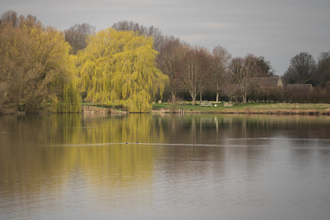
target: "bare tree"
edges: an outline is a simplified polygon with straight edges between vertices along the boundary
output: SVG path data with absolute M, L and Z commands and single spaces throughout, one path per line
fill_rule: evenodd
M 219 93 L 222 89 L 222 88 L 226 83 L 226 72 L 228 71 L 228 67 L 230 63 L 231 58 L 231 54 L 225 48 L 221 46 L 218 46 L 213 49 L 213 58 L 211 66 L 211 74 L 210 74 L 212 81 L 212 83 L 216 90 L 216 102 L 220 101 L 219 100 Z
M 257 64 L 258 58 L 250 53 L 243 58 L 239 57 L 232 59 L 232 61 L 229 70 L 229 76 L 232 82 L 237 84 L 239 88 L 242 97 L 243 103 L 247 103 L 247 97 L 253 90 L 253 85 L 254 81 L 252 78 L 259 75 L 261 71 L 260 68 L 261 67 Z
M 187 91 L 188 91 L 191 96 L 194 106 L 196 99 L 197 95 L 202 91 L 206 84 L 208 79 L 210 79 L 209 74 L 210 70 L 209 66 L 210 64 L 208 59 L 210 55 L 208 51 L 204 48 L 198 47 L 195 48 L 187 47 L 184 50 L 184 56 L 181 62 L 179 71 L 181 83 L 182 87 Z
M 4 23 L 11 22 L 11 23 L 13 27 L 17 27 L 19 23 L 19 17 L 18 17 L 16 12 L 12 10 L 9 10 L 2 14 L 0 19 L 0 23 Z
M 20 15 L 19 18 L 19 23 L 18 27 L 22 29 L 25 28 L 29 34 L 33 27 L 36 27 L 38 29 L 42 29 L 42 23 L 38 20 L 36 16 L 28 15 L 25 17 L 22 15 Z
M 132 21 L 120 21 L 114 24 L 113 24 L 111 28 L 113 28 L 117 30 L 118 31 L 131 31 L 138 32 L 140 36 L 141 35 L 149 36 L 153 37 L 154 41 L 154 49 L 159 52 L 164 45 L 164 37 L 159 29 L 153 26 L 147 27 L 140 25 L 139 24 Z
M 179 88 L 178 68 L 180 63 L 183 58 L 183 52 L 182 48 L 184 47 L 185 43 L 180 41 L 180 39 L 173 36 L 167 36 L 163 38 L 165 43 L 162 47 L 159 53 L 156 58 L 157 69 L 158 68 L 159 69 L 165 74 L 169 77 L 169 83 L 166 89 L 171 95 L 171 99 L 172 103 L 175 103 L 176 93 L 178 92 Z
M 308 79 L 309 80 L 310 80 L 315 77 L 316 68 L 316 64 L 314 58 L 309 54 L 305 52 L 303 52 L 293 57 L 290 61 L 290 65 L 286 72 L 285 72 L 283 77 L 287 83 L 293 84 L 296 83 L 306 83 Z
M 76 24 L 68 29 L 64 31 L 65 40 L 71 45 L 72 49 L 72 54 L 77 54 L 78 51 L 83 49 L 86 48 L 87 44 L 86 39 L 87 41 L 87 37 L 93 34 L 95 30 L 95 26 L 93 26 L 87 23 L 82 23 L 84 24 Z
M 239 93 L 239 88 L 238 84 L 234 84 L 230 81 L 228 81 L 226 80 L 224 84 L 221 88 L 221 92 L 227 96 L 229 100 L 230 101 L 231 101 L 236 98 L 238 97 Z

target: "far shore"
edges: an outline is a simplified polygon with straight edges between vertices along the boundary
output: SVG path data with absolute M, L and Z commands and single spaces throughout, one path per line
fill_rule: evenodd
M 145 113 L 158 114 L 252 114 L 256 115 L 260 114 L 277 115 L 330 115 L 330 104 L 318 103 L 319 104 L 305 103 L 253 103 L 241 104 L 243 103 L 234 104 L 229 107 L 225 107 L 223 103 L 214 103 L 213 101 L 212 106 L 201 106 L 198 104 L 194 105 L 194 106 L 189 103 L 173 104 L 168 103 L 156 104 L 152 104 L 152 110 Z M 96 114 L 99 115 L 103 114 L 105 115 L 109 114 L 118 115 L 128 114 L 128 112 L 123 109 L 115 108 L 106 106 L 90 104 L 90 105 L 85 103 L 81 108 L 81 112 L 75 112 L 77 113 L 81 113 L 85 115 L 92 115 Z M 15 112 L 13 111 L 8 114 L 24 115 L 24 112 Z M 40 112 L 37 114 L 47 114 L 51 112 Z M 139 112 L 130 112 L 133 113 L 141 113 Z
M 163 103 L 161 104 L 153 104 L 152 111 L 149 113 L 156 114 L 257 114 L 255 115 L 262 114 L 285 115 L 330 115 L 330 104 L 325 104 L 321 103 L 317 104 L 295 103 L 261 103 L 235 104 L 231 107 L 224 107 L 223 103 L 213 104 L 212 107 L 203 107 L 198 104 L 194 106 L 190 104 L 177 104 Z M 83 106 L 82 113 L 87 114 L 127 114 L 127 112 L 122 110 L 109 108 L 90 106 Z
M 330 115 L 330 104 L 325 104 L 321 103 L 317 104 L 305 103 L 259 103 L 235 104 L 231 107 L 224 107 L 223 103 L 217 104 L 213 103 L 212 107 L 203 107 L 199 105 L 194 105 L 196 106 L 181 104 L 182 105 L 160 104 L 153 104 L 153 113 L 159 113 L 163 114 L 167 113 L 188 114 L 252 114 L 265 114 L 288 115 Z

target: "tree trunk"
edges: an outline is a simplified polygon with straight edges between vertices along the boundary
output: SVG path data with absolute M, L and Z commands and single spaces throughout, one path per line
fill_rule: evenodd
M 192 98 L 192 105 L 194 106 L 195 105 L 196 97 L 197 96 L 193 97 Z
M 200 95 L 200 104 L 202 101 L 202 94 L 203 92 L 201 90 Z
M 175 92 L 171 92 L 172 104 L 175 104 Z
M 190 93 L 192 100 L 193 104 L 192 105 L 194 106 L 196 101 L 197 93 L 196 91 L 191 91 L 188 93 Z
M 244 95 L 243 95 L 242 99 L 243 97 L 243 102 L 244 104 L 247 103 L 247 97 L 248 96 Z
M 216 89 L 217 89 L 216 92 L 217 90 L 216 97 L 216 102 L 220 101 L 219 100 L 219 84 L 217 84 Z

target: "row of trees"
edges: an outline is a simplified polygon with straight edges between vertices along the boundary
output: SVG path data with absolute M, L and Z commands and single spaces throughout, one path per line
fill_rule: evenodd
M 153 41 L 153 49 L 158 52 L 155 57 L 156 67 L 164 74 L 168 76 L 168 83 L 165 89 L 165 99 L 175 102 L 177 96 L 188 93 L 194 105 L 198 95 L 202 101 L 203 92 L 211 92 L 215 93 L 215 99 L 218 103 L 220 95 L 229 99 L 237 98 L 246 103 L 249 95 L 251 99 L 256 99 L 256 87 L 254 81 L 256 77 L 269 77 L 275 75 L 275 71 L 270 64 L 264 57 L 259 57 L 249 54 L 244 57 L 238 57 L 232 58 L 231 54 L 222 46 L 216 46 L 212 52 L 202 47 L 194 47 L 174 36 L 165 36 L 158 28 L 152 27 L 145 27 L 131 21 L 121 21 L 112 25 L 112 29 L 119 31 L 133 31 L 139 36 L 148 37 L 152 37 Z M 283 78 L 284 83 L 313 83 L 314 86 L 319 85 L 326 86 L 326 83 L 330 80 L 328 71 L 330 52 L 326 53 L 322 53 L 319 59 L 317 66 L 311 55 L 306 53 L 302 53 L 292 58 L 290 66 L 285 74 Z M 68 43 L 72 46 L 72 53 L 76 55 L 79 50 L 83 50 L 87 44 L 86 39 L 95 33 L 95 27 L 85 23 L 81 25 L 77 24 L 63 32 Z M 99 101 L 99 99 L 92 99 L 95 95 L 87 95 L 87 101 Z M 314 67 L 304 67 L 305 64 L 314 63 Z M 313 70 L 306 74 L 308 68 Z M 163 85 L 159 85 L 162 92 Z M 275 95 L 270 95 L 267 100 Z M 88 88 L 84 88 L 87 94 Z M 155 91 L 151 92 L 154 96 Z
M 120 105 L 131 111 L 148 111 L 151 107 L 151 101 L 162 97 L 163 91 L 165 99 L 175 102 L 177 97 L 188 94 L 194 105 L 198 96 L 203 100 L 203 94 L 212 92 L 217 102 L 220 96 L 225 96 L 230 100 L 235 97 L 246 103 L 249 97 L 257 97 L 255 87 L 255 77 L 267 77 L 274 76 L 275 72 L 270 63 L 263 58 L 248 53 L 245 57 L 233 57 L 223 46 L 217 46 L 211 51 L 203 47 L 192 46 L 176 37 L 163 35 L 159 29 L 154 27 L 145 27 L 133 22 L 123 21 L 113 24 L 111 28 L 96 32 L 95 27 L 87 23 L 77 24 L 62 32 L 51 26 L 45 26 L 34 16 L 19 16 L 13 11 L 8 11 L 1 16 L 0 23 L 0 90 L 0 113 L 14 103 L 19 111 L 34 112 L 51 105 L 52 111 L 62 112 L 79 111 L 81 98 L 93 102 L 110 105 Z M 321 53 L 318 63 L 307 53 L 301 53 L 291 59 L 290 66 L 282 78 L 288 83 L 309 83 L 326 87 L 330 79 L 330 52 Z
M 330 80 L 330 51 L 326 52 L 322 52 L 319 57 L 317 64 L 316 62 L 311 54 L 304 52 L 300 53 L 292 58 L 290 61 L 290 65 L 288 69 L 285 73 L 283 77 L 287 83 L 296 84 L 294 83 L 311 84 L 315 86 L 321 85 L 322 87 L 329 86 Z
M 192 47 L 185 43 L 180 44 L 177 39 L 173 39 L 164 46 L 156 60 L 158 66 L 161 71 L 169 76 L 170 82 L 167 90 L 171 95 L 171 99 L 174 103 L 176 94 L 186 91 L 190 94 L 194 106 L 196 98 L 199 94 L 201 101 L 203 92 L 212 90 L 216 93 L 216 100 L 218 103 L 220 94 L 224 94 L 230 97 L 235 88 L 239 89 L 243 102 L 247 102 L 247 97 L 252 90 L 252 86 L 251 82 L 253 77 L 268 76 L 273 76 L 274 72 L 269 63 L 264 58 L 249 54 L 244 57 L 237 57 L 232 59 L 230 54 L 224 47 L 220 46 L 215 47 L 211 53 L 206 48 L 198 47 Z M 176 44 L 180 45 L 172 49 Z M 267 66 L 267 68 L 262 67 Z
M 13 11 L 8 11 L 0 17 L 0 113 L 4 113 L 15 103 L 18 111 L 33 112 L 48 108 L 54 112 L 76 112 L 80 111 L 81 94 L 85 94 L 88 101 L 111 105 L 121 105 L 130 111 L 143 112 L 151 109 L 150 103 L 155 94 L 161 95 L 169 79 L 156 67 L 155 60 L 158 53 L 154 48 L 153 37 L 131 31 L 118 31 L 110 28 L 97 32 L 94 27 L 88 24 L 76 25 L 62 32 L 51 26 L 45 26 L 34 16 L 19 16 Z
M 231 91 L 227 85 L 230 84 L 238 84 L 241 91 L 244 103 L 247 99 L 247 95 L 251 92 L 250 78 L 257 76 L 270 76 L 274 75 L 274 71 L 269 62 L 262 57 L 259 57 L 249 54 L 245 57 L 239 57 L 232 59 L 230 54 L 224 47 L 220 46 L 215 47 L 212 52 L 202 47 L 194 47 L 176 37 L 163 35 L 160 30 L 154 27 L 145 27 L 134 22 L 122 21 L 112 25 L 112 29 L 125 32 L 134 31 L 136 35 L 146 38 L 152 37 L 153 41 L 153 49 L 157 51 L 156 56 L 154 56 L 157 69 L 168 77 L 168 83 L 165 89 L 165 98 L 175 102 L 176 95 L 186 92 L 190 93 L 190 97 L 194 104 L 198 95 L 202 97 L 203 92 L 212 89 L 216 91 L 216 101 L 218 101 L 221 93 L 229 94 Z M 88 39 L 92 39 L 93 35 L 89 34 L 96 28 L 88 24 L 84 24 L 80 25 L 76 24 L 64 32 L 65 38 L 72 46 L 74 54 L 83 49 L 80 45 L 88 45 L 81 40 L 83 36 Z M 88 88 L 84 87 L 89 94 L 86 98 L 87 101 L 102 101 L 98 98 L 94 99 L 96 95 L 89 92 L 92 86 Z M 165 86 L 159 84 L 160 91 L 163 91 L 162 86 Z M 121 85 L 120 83 L 115 85 Z
M 257 94 L 264 93 L 257 90 L 255 81 L 255 77 L 268 77 L 275 76 L 275 71 L 270 64 L 265 58 L 249 54 L 244 57 L 236 57 L 232 58 L 231 54 L 222 46 L 216 46 L 212 52 L 202 47 L 193 47 L 187 43 L 173 36 L 163 36 L 159 30 L 153 27 L 147 28 L 132 22 L 123 21 L 115 24 L 112 27 L 118 30 L 132 30 L 148 36 L 153 36 L 155 40 L 154 47 L 159 53 L 156 58 L 157 67 L 165 74 L 169 77 L 169 83 L 165 91 L 165 98 L 174 102 L 176 97 L 188 93 L 193 104 L 198 96 L 202 99 L 203 92 L 211 92 L 215 94 L 215 100 L 218 102 L 220 95 L 225 96 L 229 99 L 237 98 L 244 102 L 247 102 L 248 95 L 252 99 L 257 100 Z M 310 54 L 304 52 L 297 55 L 291 59 L 289 67 L 282 78 L 284 84 L 311 84 L 321 88 L 314 90 L 314 96 L 323 97 L 323 94 L 316 94 L 317 91 L 323 93 L 325 88 L 329 86 L 330 78 L 330 51 L 321 53 L 317 63 Z M 294 98 L 298 95 L 283 92 L 279 97 L 276 90 L 276 96 L 274 93 L 264 99 L 271 99 L 278 96 L 275 100 L 282 100 L 287 101 L 303 99 Z M 263 94 L 272 94 L 272 90 Z

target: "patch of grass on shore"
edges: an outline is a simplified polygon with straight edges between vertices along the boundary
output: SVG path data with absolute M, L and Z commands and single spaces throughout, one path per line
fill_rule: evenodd
M 241 103 L 237 105 L 234 104 L 232 107 L 224 107 L 223 103 L 217 104 L 217 106 L 207 107 L 205 107 L 198 105 L 193 106 L 188 104 L 176 104 L 174 105 L 166 103 L 161 104 L 154 104 L 153 107 L 154 110 L 166 109 L 172 111 L 170 110 L 182 109 L 186 112 L 216 112 L 223 113 L 230 112 L 244 113 L 243 112 L 263 113 L 281 111 L 330 111 L 330 104 L 319 104 L 297 103 L 249 103 L 243 104 Z

